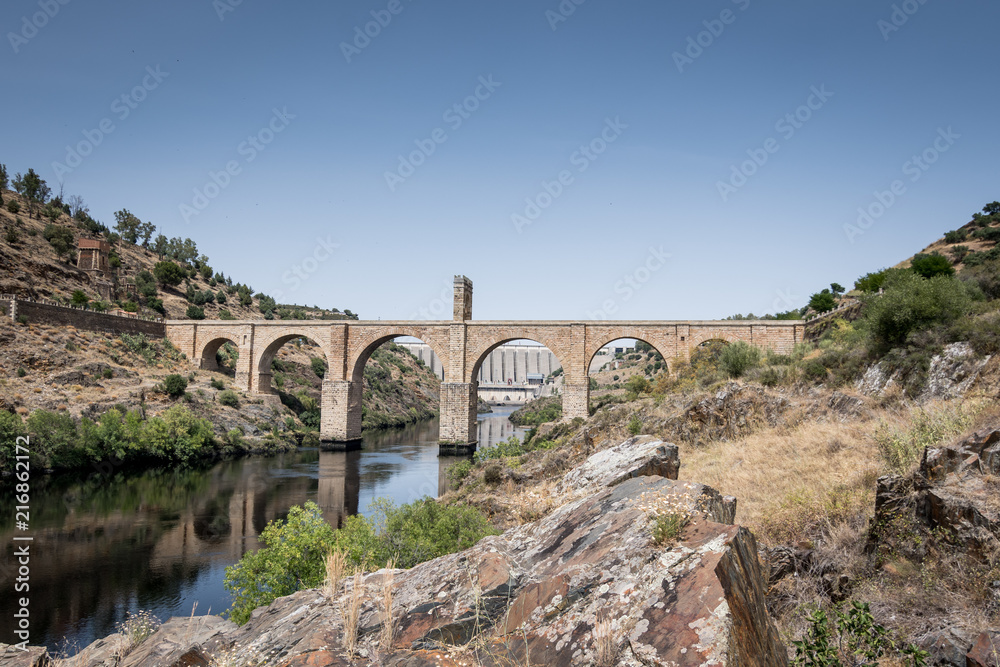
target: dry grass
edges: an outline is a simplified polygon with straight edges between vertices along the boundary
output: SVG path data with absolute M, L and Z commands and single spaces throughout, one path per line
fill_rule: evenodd
M 594 627 L 592 634 L 595 646 L 595 667 L 611 667 L 615 664 L 618 653 L 618 645 L 615 639 L 611 621 L 606 618 L 597 622 Z
M 346 594 L 346 600 L 342 606 L 342 613 L 344 620 L 344 647 L 349 655 L 354 655 L 357 646 L 360 612 L 365 592 L 362 572 L 359 570 L 354 573 L 352 588 Z
M 326 578 L 324 584 L 324 592 L 329 599 L 335 600 L 341 579 L 344 573 L 346 562 L 345 555 L 339 551 L 331 551 L 327 556 L 325 563 Z
M 714 442 L 699 448 L 681 445 L 682 478 L 713 486 L 721 493 L 738 497 L 738 522 L 750 528 L 766 542 L 782 543 L 796 540 L 820 527 L 873 506 L 875 481 L 880 469 L 877 446 L 867 434 L 873 429 L 871 421 L 849 423 L 834 422 L 803 424 L 788 430 L 782 427 L 764 430 L 734 442 Z
M 395 563 L 391 558 L 387 564 L 381 580 L 381 608 L 382 620 L 380 636 L 380 647 L 387 652 L 391 652 L 394 637 L 395 625 L 393 610 L 393 592 Z

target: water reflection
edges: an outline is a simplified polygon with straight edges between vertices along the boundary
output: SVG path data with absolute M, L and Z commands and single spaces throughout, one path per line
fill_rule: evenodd
M 203 614 L 228 609 L 230 600 L 222 585 L 225 567 L 259 546 L 258 537 L 269 521 L 286 516 L 289 508 L 312 499 L 332 526 L 340 526 L 348 515 L 367 512 L 373 499 L 386 496 L 398 504 L 443 493 L 447 487 L 446 468 L 462 458 L 437 456 L 438 422 L 434 420 L 396 430 L 366 435 L 362 451 L 346 452 L 297 451 L 266 458 L 257 457 L 221 462 L 198 469 L 117 470 L 88 480 L 87 476 L 38 476 L 33 479 L 31 525 L 31 643 L 74 652 L 97 638 L 111 633 L 129 610 L 148 609 L 162 620 L 178 615 Z M 0 590 L 13 591 L 16 568 L 13 515 L 0 516 L 0 540 L 5 545 L 0 567 Z M 517 431 L 506 418 L 508 411 L 480 416 L 480 447 L 489 447 Z M 0 594 L 0 618 L 11 618 L 18 595 Z M 14 506 L 12 484 L 0 490 L 0 505 Z M 0 626 L 0 642 L 15 643 L 11 623 Z

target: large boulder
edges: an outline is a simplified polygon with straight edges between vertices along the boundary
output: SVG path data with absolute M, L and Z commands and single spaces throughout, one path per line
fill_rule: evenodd
M 591 455 L 584 463 L 567 473 L 562 480 L 562 487 L 573 490 L 612 486 L 634 477 L 653 475 L 675 480 L 678 478 L 680 463 L 677 446 L 650 436 L 643 435 L 630 438 L 618 445 Z
M 708 520 L 703 512 L 712 512 L 705 487 L 656 477 L 632 478 L 558 509 L 540 521 L 511 529 L 501 536 L 487 537 L 471 549 L 424 563 L 406 571 L 379 571 L 364 578 L 360 616 L 358 664 L 419 665 L 466 665 L 470 656 L 483 665 L 520 664 L 573 665 L 594 663 L 599 650 L 612 652 L 615 665 L 657 664 L 692 665 L 785 665 L 787 655 L 767 614 L 764 601 L 765 579 L 757 559 L 755 538 L 745 529 Z M 271 657 L 275 665 L 349 665 L 342 641 L 343 615 L 316 590 L 299 592 L 256 611 L 247 625 L 226 636 L 227 643 Z M 395 638 L 390 652 L 376 645 L 383 619 L 378 592 L 384 577 L 393 575 Z M 651 507 L 668 508 L 690 520 L 673 544 L 655 544 Z

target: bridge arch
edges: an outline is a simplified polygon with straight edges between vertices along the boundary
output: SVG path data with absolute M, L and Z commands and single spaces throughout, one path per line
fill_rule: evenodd
M 397 329 L 369 332 L 352 341 L 348 353 L 346 368 L 347 380 L 358 383 L 362 382 L 364 369 L 372 354 L 383 345 L 399 338 L 407 337 L 414 338 L 429 346 L 440 361 L 447 381 L 449 369 L 449 349 L 448 340 L 439 332 L 426 329 L 417 329 L 399 328 Z
M 203 370 L 211 370 L 215 371 L 219 370 L 217 355 L 220 349 L 227 343 L 231 343 L 239 350 L 238 336 L 222 334 L 205 342 L 198 354 L 198 358 L 200 358 L 200 368 Z M 243 356 L 241 352 L 240 357 Z
M 327 348 L 316 334 L 321 332 L 314 330 L 289 331 L 284 327 L 281 332 L 265 332 L 257 344 L 260 350 L 256 360 L 251 387 L 255 393 L 268 394 L 273 393 L 271 388 L 272 374 L 272 363 L 282 347 L 292 341 L 299 339 L 306 339 L 318 347 L 329 369 L 331 362 L 331 356 Z

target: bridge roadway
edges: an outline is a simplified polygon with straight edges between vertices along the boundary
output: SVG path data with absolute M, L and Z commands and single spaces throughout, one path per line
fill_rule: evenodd
M 320 438 L 326 448 L 339 450 L 358 447 L 361 436 L 363 368 L 373 352 L 387 341 L 402 337 L 418 338 L 432 348 L 446 370 L 440 397 L 441 453 L 461 453 L 475 450 L 477 434 L 477 381 L 481 365 L 493 349 L 515 340 L 531 340 L 542 344 L 554 353 L 564 368 L 563 415 L 568 418 L 589 416 L 589 369 L 592 359 L 607 343 L 624 337 L 644 341 L 661 353 L 668 365 L 688 360 L 692 349 L 709 340 L 741 341 L 780 353 L 790 353 L 795 344 L 803 340 L 805 321 L 472 321 L 472 283 L 467 277 L 455 277 L 454 317 L 452 321 L 207 321 L 170 320 L 165 323 L 167 338 L 200 369 L 216 369 L 216 352 L 227 341 L 239 348 L 235 382 L 242 391 L 261 394 L 271 393 L 271 364 L 280 347 L 296 338 L 309 338 L 323 350 L 328 368 L 322 387 Z

